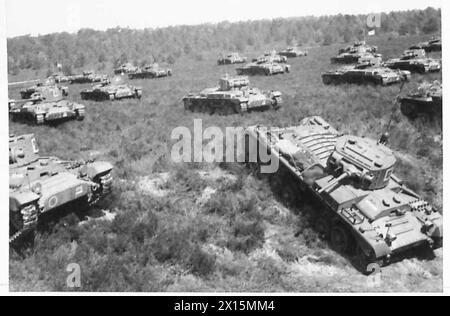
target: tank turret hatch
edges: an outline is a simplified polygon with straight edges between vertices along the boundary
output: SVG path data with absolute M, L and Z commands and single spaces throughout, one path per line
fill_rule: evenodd
M 391 150 L 379 143 L 373 140 L 354 136 L 344 136 L 337 141 L 334 153 L 329 158 L 327 165 L 331 172 L 334 174 L 335 180 L 331 181 L 328 185 L 320 190 L 321 193 L 330 189 L 345 179 L 352 178 L 356 183 L 354 184 L 364 190 L 376 190 L 384 188 L 388 185 L 396 163 L 396 159 Z

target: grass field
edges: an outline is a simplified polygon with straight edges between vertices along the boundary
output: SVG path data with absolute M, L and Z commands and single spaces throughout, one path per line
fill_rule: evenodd
M 116 183 L 114 194 L 89 214 L 104 208 L 117 215 L 113 221 L 92 220 L 79 224 L 80 218 L 68 215 L 51 230 L 40 230 L 36 237 L 35 245 L 19 254 L 11 249 L 10 270 L 11 290 L 66 291 L 67 264 L 79 263 L 82 271 L 82 291 L 246 291 L 250 292 L 363 291 L 442 291 L 442 255 L 438 251 L 435 259 L 409 258 L 383 269 L 381 286 L 375 288 L 344 258 L 330 249 L 308 225 L 308 205 L 285 205 L 275 197 L 266 180 L 256 178 L 242 165 L 172 164 L 169 159 L 160 159 L 155 165 L 148 155 L 157 144 L 171 144 L 170 136 L 173 129 L 179 126 L 193 127 L 194 118 L 202 118 L 204 127 L 245 126 L 259 124 L 274 126 L 294 125 L 306 116 L 320 115 L 341 131 L 377 139 L 387 128 L 392 117 L 390 147 L 398 153 L 397 174 L 419 193 L 442 210 L 442 122 L 422 118 L 413 122 L 402 116 L 393 102 L 399 92 L 399 86 L 384 87 L 344 85 L 340 86 L 325 86 L 320 79 L 321 72 L 331 69 L 330 59 L 342 45 L 310 48 L 308 57 L 288 60 L 292 68 L 291 74 L 272 77 L 251 77 L 251 84 L 262 89 L 283 91 L 285 105 L 280 111 L 227 116 L 185 113 L 181 100 L 186 93 L 214 86 L 218 78 L 225 73 L 234 74 L 234 66 L 216 66 L 216 54 L 205 54 L 193 60 L 179 60 L 173 67 L 173 77 L 163 79 L 131 82 L 144 88 L 143 99 L 101 103 L 81 101 L 79 91 L 87 86 L 71 86 L 69 99 L 87 105 L 87 118 L 82 122 L 68 122 L 55 127 L 26 125 L 10 122 L 10 132 L 16 134 L 35 133 L 43 154 L 72 159 L 79 158 L 81 149 L 86 148 L 102 151 L 104 159 L 114 163 Z M 411 37 L 379 38 L 373 40 L 385 58 L 398 56 L 404 49 L 425 38 Z M 167 178 L 158 195 L 139 188 L 153 178 Z M 442 79 L 440 74 L 416 75 L 404 88 L 404 92 L 414 88 L 423 80 Z M 10 89 L 10 98 L 18 98 L 19 87 Z M 248 52 L 250 58 L 259 52 Z

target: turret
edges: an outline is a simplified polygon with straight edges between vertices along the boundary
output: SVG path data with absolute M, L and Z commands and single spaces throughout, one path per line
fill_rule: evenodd
M 327 167 L 331 173 L 335 178 L 326 186 L 320 189 L 319 193 L 327 192 L 346 179 L 352 179 L 354 186 L 366 190 L 376 190 L 381 189 L 387 186 L 393 172 L 396 160 L 392 152 L 382 144 L 373 140 L 354 136 L 343 136 L 337 141 L 334 153 L 330 157 L 327 163 Z
M 31 162 L 36 161 L 39 157 L 39 149 L 37 143 L 33 134 L 29 134 L 20 136 L 10 135 L 9 140 L 9 164 L 14 167 L 21 166 L 25 165 Z
M 244 76 L 240 76 L 234 77 L 225 76 L 219 80 L 219 86 L 221 91 L 229 91 L 234 89 L 238 89 L 249 86 L 249 81 L 248 77 Z

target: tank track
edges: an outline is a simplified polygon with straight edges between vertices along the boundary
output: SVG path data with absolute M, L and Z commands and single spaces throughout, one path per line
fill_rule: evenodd
M 10 244 L 13 243 L 20 238 L 23 234 L 32 230 L 37 227 L 38 219 L 38 210 L 36 206 L 37 205 L 30 205 L 20 210 L 22 217 L 23 227 L 17 232 L 11 236 L 10 235 L 9 242 Z

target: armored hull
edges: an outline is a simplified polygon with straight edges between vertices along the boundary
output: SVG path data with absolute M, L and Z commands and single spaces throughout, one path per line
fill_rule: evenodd
M 124 75 L 136 72 L 140 69 L 139 68 L 129 63 L 125 64 L 124 64 L 114 70 L 115 75 Z
M 386 66 L 392 69 L 408 70 L 408 71 L 420 73 L 437 72 L 441 71 L 441 65 L 439 61 L 431 58 L 427 58 L 424 49 L 414 50 L 405 51 L 401 57 L 395 59 L 391 59 L 385 62 L 385 66 Z
M 105 101 L 109 100 L 110 101 L 132 98 L 140 99 L 142 96 L 142 88 L 134 86 L 127 84 L 121 83 L 121 79 L 117 78 L 114 83 L 106 82 L 81 91 L 81 98 L 84 100 Z
M 139 79 L 150 79 L 167 77 L 172 76 L 172 70 L 168 68 L 161 68 L 156 64 L 152 65 L 150 65 L 143 68 L 144 69 L 139 69 L 135 72 L 129 73 L 128 77 L 129 77 L 130 80 Z
M 185 109 L 190 111 L 199 112 L 207 112 L 211 114 L 216 113 L 225 115 L 241 113 L 253 111 L 260 111 L 270 109 L 277 109 L 281 107 L 282 103 L 282 97 L 281 93 L 277 91 L 267 92 L 263 92 L 258 89 L 249 87 L 249 81 L 247 77 L 226 77 L 219 80 L 219 87 L 207 89 L 198 94 L 190 94 L 183 99 Z
M 278 54 L 274 51 L 270 51 L 272 52 L 265 52 L 264 55 L 258 57 L 253 59 L 252 60 L 253 63 L 263 64 L 264 63 L 287 63 L 288 59 L 286 56 L 282 56 Z
M 108 76 L 104 75 L 96 74 L 90 71 L 87 71 L 80 75 L 69 76 L 69 80 L 70 84 L 78 84 L 95 83 L 99 83 L 104 82 L 108 80 Z
M 361 65 L 356 67 L 344 67 L 334 71 L 330 71 L 322 74 L 322 79 L 325 84 L 341 84 L 345 83 L 358 84 L 372 84 L 385 86 L 399 83 L 410 80 L 411 74 L 409 71 L 393 70 L 389 68 L 383 67 Z
M 42 215 L 60 210 L 71 203 L 79 203 L 88 206 L 97 203 L 100 199 L 111 191 L 112 181 L 111 173 L 113 168 L 110 163 L 98 161 L 82 161 L 78 162 L 64 161 L 54 157 L 39 157 L 39 151 L 34 135 L 25 135 L 23 136 L 11 136 L 9 140 L 9 167 L 10 171 L 9 180 L 10 228 L 10 242 L 17 241 L 23 234 L 34 230 L 37 226 Z
M 345 64 L 354 64 L 359 63 L 362 59 L 371 58 L 379 58 L 382 56 L 379 54 L 373 54 L 364 52 L 364 53 L 357 52 L 355 53 L 343 53 L 335 57 L 332 57 L 331 60 L 332 63 Z
M 433 117 L 437 117 L 442 116 L 442 84 L 438 82 L 432 83 L 425 83 L 420 86 L 416 92 L 400 97 L 401 111 L 404 115 L 410 118 L 414 119 L 421 115 L 421 114 L 425 114 Z
M 224 57 L 220 57 L 218 60 L 218 65 L 222 65 L 239 64 L 247 62 L 247 58 L 245 57 L 240 56 L 238 53 L 230 53 Z
M 237 68 L 236 71 L 238 75 L 248 75 L 252 76 L 257 75 L 262 75 L 269 76 L 273 75 L 289 73 L 292 66 L 286 64 L 257 62 L 255 63 L 251 63 L 246 65 L 242 67 Z
M 366 53 L 377 53 L 378 49 L 378 47 L 377 46 L 367 45 L 365 41 L 359 41 L 361 42 L 356 42 L 352 45 L 346 47 L 339 50 L 338 54 L 357 52 Z
M 441 38 L 433 38 L 433 39 L 427 42 L 419 43 L 414 45 L 409 48 L 411 49 L 423 49 L 427 52 L 442 51 L 442 43 Z
M 60 86 L 56 84 L 55 80 L 52 76 L 43 82 L 39 82 L 37 85 L 26 88 L 21 90 L 20 93 L 22 99 L 30 99 L 34 94 L 35 96 L 38 94 L 44 95 L 49 91 L 53 91 L 51 92 L 58 90 L 58 95 L 60 94 L 63 96 L 68 96 L 69 92 L 69 88 L 64 86 Z
M 365 44 L 365 42 L 356 42 L 353 46 L 349 46 L 343 49 L 340 49 L 337 56 L 331 58 L 331 62 L 334 63 L 349 64 L 358 63 L 361 59 L 374 58 L 380 58 L 383 56 L 376 53 L 378 49 L 376 46 L 370 46 Z
M 248 136 L 260 146 L 259 152 L 270 151 L 272 160 L 277 159 L 280 165 L 279 172 L 292 181 L 278 188 L 281 191 L 290 191 L 293 196 L 311 197 L 320 205 L 313 215 L 314 225 L 321 236 L 329 240 L 332 246 L 339 252 L 349 255 L 362 272 L 366 272 L 369 265 L 375 263 L 381 265 L 388 264 L 393 257 L 401 254 L 408 250 L 424 246 L 432 249 L 442 245 L 443 225 L 442 214 L 405 185 L 394 173 L 396 160 L 394 155 L 385 145 L 373 140 L 339 133 L 320 117 L 312 117 L 304 120 L 297 126 L 288 128 L 270 129 L 259 126 L 248 128 Z
M 279 53 L 280 56 L 283 56 L 288 58 L 292 58 L 308 56 L 308 52 L 299 50 L 298 48 L 290 47 L 291 48 L 287 48 L 287 49 L 280 52 Z
M 51 87 L 45 87 L 46 89 L 41 92 L 37 92 L 31 96 L 31 98 L 25 101 L 17 101 L 11 100 L 9 103 L 9 113 L 13 121 L 29 121 L 39 125 L 47 123 L 58 122 L 72 119 L 83 120 L 85 116 L 85 106 L 83 105 L 68 101 L 63 99 L 62 93 L 59 87 L 55 86 Z

